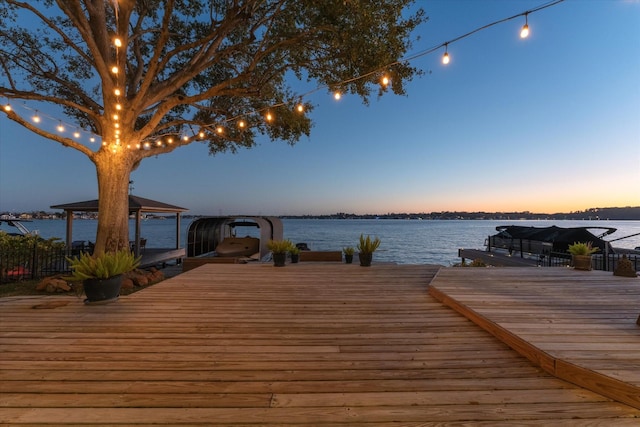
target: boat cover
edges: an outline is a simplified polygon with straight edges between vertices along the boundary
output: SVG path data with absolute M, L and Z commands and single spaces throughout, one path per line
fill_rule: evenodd
M 555 226 L 545 227 L 519 226 L 510 225 L 512 226 L 499 226 L 495 229 L 500 232 L 494 236 L 503 239 L 518 239 L 543 242 L 552 243 L 554 252 L 568 252 L 568 245 L 578 242 L 592 242 L 593 247 L 598 247 L 601 253 L 607 252 L 613 253 L 610 243 L 593 234 L 589 229 L 603 229 L 608 230 L 603 235 L 611 234 L 617 230 L 615 228 L 605 227 L 584 227 L 564 228 Z

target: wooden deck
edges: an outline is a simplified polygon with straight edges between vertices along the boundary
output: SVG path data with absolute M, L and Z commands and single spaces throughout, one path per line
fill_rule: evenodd
M 551 374 L 640 409 L 640 326 L 636 324 L 640 309 L 640 279 L 614 276 L 611 272 L 595 271 L 578 271 L 568 268 L 525 268 L 484 268 L 481 275 L 473 268 L 460 269 L 443 269 L 431 283 L 430 294 L 475 322 Z
M 368 268 L 338 263 L 302 263 L 281 268 L 265 265 L 207 264 L 105 306 L 87 306 L 74 297 L 13 297 L 0 299 L 0 425 L 205 425 L 414 426 L 441 425 L 567 425 L 584 426 L 639 425 L 640 410 L 556 378 L 536 366 L 485 331 L 428 295 L 428 285 L 439 268 L 427 266 L 374 265 Z M 493 273 L 492 269 L 444 269 L 437 277 L 443 279 L 450 270 L 472 275 L 471 282 Z M 605 327 L 594 323 L 579 330 L 590 335 Z M 546 305 L 531 299 L 528 304 L 543 311 Z M 515 275 L 514 284 L 534 280 Z M 638 339 L 638 332 L 628 327 L 628 334 Z M 630 339 L 619 351 L 629 351 Z M 584 355 L 591 350 L 585 341 Z

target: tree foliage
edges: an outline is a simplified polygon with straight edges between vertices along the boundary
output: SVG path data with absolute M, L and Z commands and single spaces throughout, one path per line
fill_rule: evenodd
M 100 169 L 122 164 L 125 174 L 136 168 L 142 159 L 164 153 L 195 141 L 207 143 L 211 154 L 254 145 L 259 135 L 293 144 L 302 136 L 310 134 L 312 105 L 295 89 L 307 85 L 359 95 L 365 103 L 389 89 L 378 82 L 383 73 L 389 76 L 391 92 L 405 94 L 404 83 L 420 72 L 401 59 L 410 47 L 412 30 L 427 19 L 421 9 L 412 8 L 413 0 L 93 0 L 49 0 L 37 1 L 0 0 L 0 99 L 53 106 L 80 127 L 97 135 L 103 144 L 93 145 L 39 127 L 14 110 L 2 109 L 8 118 L 44 137 L 80 151 L 96 164 L 99 180 L 110 179 Z M 295 107 L 302 102 L 304 114 Z M 268 112 L 273 120 L 264 120 Z

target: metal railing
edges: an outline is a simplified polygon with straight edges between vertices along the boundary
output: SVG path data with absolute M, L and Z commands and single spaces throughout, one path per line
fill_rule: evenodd
M 5 283 L 10 281 L 40 279 L 44 277 L 59 274 L 68 274 L 70 271 L 66 258 L 72 256 L 80 255 L 81 249 L 77 248 L 42 248 L 34 245 L 32 249 L 28 251 L 21 250 L 17 251 L 6 250 L 0 251 L 0 283 Z
M 596 270 L 611 271 L 615 270 L 620 260 L 625 256 L 632 264 L 635 271 L 640 271 L 640 256 L 633 254 L 628 254 L 610 253 L 605 256 L 601 254 L 596 254 L 592 255 L 592 269 Z M 549 256 L 541 257 L 540 266 L 569 266 L 571 263 L 571 255 L 569 254 L 556 252 L 551 252 Z

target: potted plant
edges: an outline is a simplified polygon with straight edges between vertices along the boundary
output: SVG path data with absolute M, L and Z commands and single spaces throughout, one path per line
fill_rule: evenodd
M 347 247 L 343 248 L 343 252 L 345 256 L 345 263 L 350 264 L 352 263 L 354 254 L 355 252 L 355 248 L 348 246 L 350 247 Z
M 597 247 L 593 247 L 591 242 L 575 242 L 568 246 L 568 251 L 572 256 L 572 262 L 574 269 L 581 270 L 592 270 L 592 254 L 599 250 Z
M 300 250 L 297 246 L 293 245 L 290 246 L 289 252 L 291 259 L 291 263 L 297 263 L 299 262 L 299 258 Z
M 92 256 L 87 253 L 81 253 L 79 257 L 66 258 L 73 273 L 68 279 L 71 281 L 82 281 L 84 291 L 86 298 L 85 303 L 105 303 L 113 301 L 118 298 L 122 281 L 122 274 L 131 271 L 139 266 L 141 257 L 136 258 L 134 254 L 127 250 L 115 252 L 106 252 L 96 256 Z
M 372 261 L 373 252 L 378 248 L 381 242 L 379 238 L 371 239 L 370 235 L 365 236 L 361 233 L 357 247 L 359 254 L 360 266 L 370 266 Z
M 290 248 L 295 247 L 290 240 L 269 240 L 267 243 L 267 247 L 272 253 L 274 264 L 274 266 L 279 267 L 285 266 L 286 259 L 287 253 L 292 249 Z

